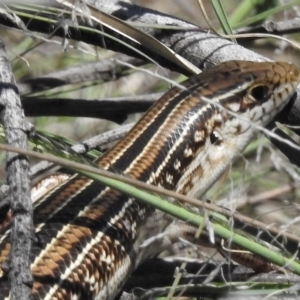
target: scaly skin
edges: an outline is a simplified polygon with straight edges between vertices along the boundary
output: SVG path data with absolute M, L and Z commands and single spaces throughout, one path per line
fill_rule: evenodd
M 262 63 L 239 61 L 230 61 L 190 78 L 182 84 L 185 89 L 175 87 L 167 92 L 143 117 L 123 139 L 97 161 L 100 168 L 120 171 L 127 176 L 191 196 L 203 195 L 250 142 L 258 126 L 265 126 L 285 106 L 293 93 L 299 80 L 299 73 L 295 67 L 286 63 Z M 34 206 L 34 221 L 36 236 L 32 251 L 32 262 L 31 269 L 34 279 L 32 294 L 32 299 L 113 299 L 119 291 L 132 271 L 140 262 L 156 252 L 159 248 L 141 252 L 139 246 L 146 240 L 164 231 L 171 221 L 153 209 L 102 185 L 79 175 L 75 175 L 37 201 Z M 0 264 L 6 260 L 10 249 L 9 225 L 2 232 L 0 243 Z M 9 292 L 8 275 L 2 269 L 0 281 L 0 299 L 7 299 Z

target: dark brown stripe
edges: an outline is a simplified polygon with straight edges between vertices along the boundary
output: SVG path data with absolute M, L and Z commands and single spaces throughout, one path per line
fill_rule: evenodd
M 139 232 L 151 210 L 147 207 L 135 202 L 131 203 L 128 198 L 110 190 L 92 202 L 103 190 L 103 186 L 97 183 L 93 183 L 84 189 L 63 207 L 65 200 L 79 191 L 89 180 L 78 176 L 64 184 L 49 196 L 40 201 L 35 210 L 35 224 L 47 222 L 37 234 L 37 243 L 34 247 L 32 259 L 36 258 L 36 262 L 32 268 L 33 274 L 36 280 L 33 290 L 36 299 L 44 297 L 55 283 L 60 283 L 61 277 L 75 260 L 83 254 L 83 249 L 94 242 L 96 236 L 103 234 L 99 241 L 85 254 L 85 258 L 79 266 L 75 266 L 69 276 L 61 282 L 61 286 L 54 294 L 59 299 L 67 299 L 71 297 L 71 293 L 80 295 L 84 298 L 92 297 L 107 284 L 128 257 L 134 262 L 136 255 L 132 247 L 138 236 Z M 210 117 L 218 110 L 216 105 L 205 104 L 199 96 L 204 96 L 210 99 L 221 96 L 230 91 L 254 79 L 256 83 L 264 83 L 273 85 L 284 76 L 284 81 L 294 80 L 298 73 L 286 64 L 278 65 L 269 63 L 263 64 L 244 62 L 229 62 L 190 79 L 184 83 L 189 90 L 172 89 L 151 109 L 126 137 L 110 151 L 98 160 L 99 166 L 107 169 L 111 167 L 131 177 L 146 181 L 150 178 L 151 172 L 155 172 L 163 162 L 167 164 L 154 180 L 172 190 L 194 157 L 182 157 L 186 148 L 191 149 L 192 153 L 198 152 L 203 145 L 203 141 L 194 144 L 193 134 L 199 129 L 209 136 L 208 126 L 213 131 L 213 121 Z M 222 102 L 225 107 L 230 102 L 239 101 L 245 91 L 241 91 L 234 95 L 229 95 Z M 0 245 L 0 262 L 7 257 L 10 245 L 6 241 Z M 182 136 L 185 129 L 189 129 L 184 134 L 182 143 L 170 154 L 170 150 L 178 138 Z M 186 124 L 190 116 L 202 112 L 198 119 L 188 128 Z M 180 157 L 181 166 L 175 173 L 173 165 L 177 157 Z M 84 281 L 87 277 L 91 278 L 92 274 L 99 285 L 99 290 L 94 283 Z M 161 134 L 161 140 L 151 138 L 159 129 Z M 55 208 L 59 210 L 53 217 L 48 217 Z M 275 70 L 280 78 L 272 79 Z M 210 173 L 202 176 L 213 176 L 213 169 Z M 172 182 L 166 178 L 172 174 Z M 0 282 L 0 296 L 4 295 L 2 291 Z M 103 255 L 107 258 L 108 263 L 102 259 Z M 160 233 L 164 228 L 157 228 Z M 125 278 L 121 278 L 120 286 Z M 171 157 L 166 161 L 167 154 Z M 91 292 L 91 287 L 96 289 Z

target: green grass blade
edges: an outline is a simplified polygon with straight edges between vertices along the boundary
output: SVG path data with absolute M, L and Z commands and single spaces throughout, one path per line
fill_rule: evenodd
M 229 19 L 230 24 L 234 28 L 238 28 L 250 25 L 251 24 L 258 22 L 260 22 L 269 18 L 273 15 L 276 14 L 300 4 L 300 0 L 296 0 L 286 4 L 276 6 L 260 13 L 258 13 L 251 17 L 246 17 L 248 16 L 255 5 L 256 1 L 258 3 L 262 1 L 258 0 L 254 1 L 250 0 L 245 0 L 235 11 Z
M 133 197 L 144 203 L 152 206 L 175 217 L 190 223 L 196 226 L 201 226 L 205 221 L 203 217 L 167 201 L 160 198 L 154 195 L 138 189 L 122 182 L 99 175 L 92 174 L 81 170 L 77 170 L 75 171 L 94 180 L 98 181 L 131 197 Z M 225 227 L 224 225 L 212 222 L 211 226 L 215 234 L 221 238 L 230 241 L 244 249 L 256 254 L 270 262 L 281 267 L 288 266 L 288 269 L 297 274 L 300 275 L 300 264 L 293 259 L 288 258 L 281 255 L 248 238 L 240 234 L 234 232 L 229 228 Z
M 222 28 L 225 34 L 228 35 L 232 35 L 233 33 L 231 29 L 231 27 L 229 23 L 225 12 L 223 6 L 221 2 L 221 0 L 212 0 L 212 4 L 215 12 Z

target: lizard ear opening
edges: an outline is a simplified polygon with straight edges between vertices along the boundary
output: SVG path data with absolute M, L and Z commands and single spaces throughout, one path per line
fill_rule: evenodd
M 269 87 L 265 85 L 260 85 L 253 87 L 250 92 L 249 95 L 252 99 L 258 102 L 263 102 L 267 100 L 268 100 L 269 96 Z
M 209 138 L 210 138 L 210 141 L 212 145 L 220 145 L 222 142 L 222 136 L 218 133 L 220 132 L 218 132 L 214 130 L 215 131 L 212 131 Z

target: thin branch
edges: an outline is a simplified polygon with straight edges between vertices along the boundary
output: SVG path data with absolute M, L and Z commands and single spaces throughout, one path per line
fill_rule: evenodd
M 115 3 L 107 0 L 97 1 L 88 1 L 104 12 L 112 15 L 126 21 L 133 21 L 139 24 L 139 29 L 161 41 L 168 47 L 188 60 L 200 68 L 206 69 L 227 60 L 240 59 L 258 61 L 270 60 L 229 41 L 200 28 L 196 31 L 194 25 L 171 16 L 162 13 L 125 2 L 119 1 Z M 132 56 L 144 59 L 146 58 L 142 54 L 149 56 L 159 64 L 172 70 L 179 71 L 187 75 L 192 75 L 185 70 L 180 69 L 177 64 L 171 62 L 163 56 L 152 51 L 145 45 L 135 43 L 130 40 L 118 35 L 116 31 L 106 30 L 103 26 L 99 28 L 94 24 L 92 27 L 86 22 L 78 18 L 78 25 L 75 24 L 70 20 L 65 19 L 64 23 L 56 21 L 56 31 L 52 34 L 66 39 L 66 31 L 64 26 L 68 26 L 67 35 L 69 39 L 79 40 L 87 43 Z M 40 32 L 48 34 L 53 32 L 53 24 L 45 20 L 38 20 L 25 16 L 20 16 L 29 30 Z M 16 28 L 17 25 L 4 17 L 0 14 L 0 24 Z M 177 26 L 178 30 L 162 28 L 167 25 Z M 154 28 L 149 27 L 142 27 L 143 24 L 149 24 L 154 25 Z M 110 35 L 113 39 L 104 36 L 100 36 L 103 32 Z M 93 28 L 92 30 L 84 30 L 79 24 L 87 28 Z M 115 41 L 118 40 L 126 43 L 119 43 Z M 134 47 L 135 51 L 128 46 Z
M 58 87 L 71 84 L 76 84 L 89 81 L 101 80 L 105 82 L 115 80 L 123 76 L 126 71 L 130 70 L 127 66 L 119 64 L 119 61 L 123 61 L 135 66 L 139 66 L 145 62 L 142 61 L 123 54 L 119 54 L 111 58 L 107 58 L 103 60 L 71 67 L 60 71 L 50 73 L 43 76 L 22 81 L 17 84 L 21 95 L 30 94 L 35 92 L 39 92 Z
M 11 249 L 8 261 L 3 269 L 8 272 L 11 283 L 11 299 L 16 300 L 22 299 L 26 300 L 31 298 L 31 293 L 32 277 L 30 271 L 30 260 L 32 225 L 32 205 L 30 197 L 29 164 L 27 156 L 9 152 L 7 152 L 7 181 L 10 188 L 10 206 L 12 210 L 13 222 L 11 233 Z M 0 104 L 1 108 L 0 119 L 3 125 L 7 144 L 24 149 L 27 149 L 27 133 L 31 128 L 26 122 L 21 105 L 19 96 L 8 58 L 7 58 L 4 43 L 0 40 Z
M 174 276 L 178 271 L 184 273 L 179 284 L 189 284 L 187 283 L 198 284 L 203 283 L 207 278 L 213 272 L 220 266 L 219 272 L 215 272 L 214 280 L 215 282 L 238 281 L 245 281 L 256 274 L 252 270 L 244 267 L 242 268 L 243 272 L 234 273 L 236 272 L 234 271 L 240 268 L 236 265 L 230 264 L 224 264 L 209 262 L 202 262 L 198 259 L 191 259 L 191 261 L 187 263 L 185 268 L 179 270 L 181 263 L 185 258 L 177 260 L 168 259 L 168 260 L 156 258 L 150 258 L 138 267 L 132 274 L 124 286 L 123 291 L 131 292 L 136 287 L 147 290 L 158 287 L 171 286 L 174 279 Z M 199 274 L 199 269 L 202 272 Z
M 253 26 L 249 26 L 239 29 L 238 28 L 235 32 L 236 34 L 251 33 L 265 33 L 278 35 L 282 35 L 298 33 L 300 32 L 300 18 L 294 18 L 294 19 L 279 21 L 266 21 L 258 25 Z
M 242 60 L 261 61 L 270 61 L 270 59 L 262 56 L 237 44 L 231 42 L 221 37 L 215 35 L 205 30 L 199 29 L 199 31 L 178 31 L 156 28 L 144 28 L 140 27 L 141 30 L 155 37 L 176 52 L 200 68 L 205 70 L 225 61 L 238 59 Z M 178 26 L 188 28 L 192 26 L 190 23 L 184 22 L 173 17 L 131 4 L 123 2 L 110 3 L 110 1 L 104 0 L 87 1 L 99 9 L 109 14 L 111 14 L 125 21 L 133 21 L 140 24 L 152 24 L 164 26 L 167 25 Z M 279 114 L 280 122 L 287 124 L 292 121 L 300 124 L 300 84 L 297 90 L 297 98 L 283 112 Z M 168 67 L 166 63 L 159 61 L 162 65 Z
M 29 150 L 18 148 L 0 143 L 0 150 L 16 152 L 20 154 L 29 155 L 38 159 L 47 160 L 66 168 L 76 170 L 80 170 L 104 176 L 111 179 L 118 180 L 126 184 L 132 185 L 134 187 L 169 197 L 191 204 L 196 207 L 203 208 L 219 213 L 234 220 L 234 228 L 243 228 L 247 232 L 255 232 L 265 239 L 268 242 L 272 244 L 276 241 L 276 246 L 280 246 L 280 243 L 283 243 L 289 253 L 296 253 L 296 255 L 300 255 L 299 250 L 300 241 L 299 237 L 286 232 L 280 231 L 276 228 L 244 216 L 238 213 L 234 213 L 224 208 L 180 194 L 176 193 L 176 192 L 142 182 L 131 178 L 94 167 L 70 161 L 50 155 L 47 155 Z
M 131 124 L 124 125 L 116 129 L 114 129 L 96 136 L 72 146 L 70 150 L 75 152 L 79 154 L 84 154 L 91 150 L 96 148 L 105 146 L 109 143 L 114 142 L 124 137 L 132 127 L 135 123 L 129 123 Z M 32 180 L 40 174 L 44 173 L 54 166 L 53 163 L 44 160 L 31 167 L 30 174 Z M 0 190 L 4 189 L 3 194 L 5 193 L 5 185 Z M 58 171 L 56 167 L 52 172 Z M 1 201 L 0 203 L 0 213 L 1 211 Z
M 290 162 L 300 168 L 300 154 L 299 147 L 295 148 L 291 147 L 286 141 L 288 141 L 294 145 L 298 147 L 298 143 L 297 143 L 290 137 L 284 132 L 278 128 L 274 122 L 272 122 L 266 127 L 270 130 L 277 135 L 280 139 L 269 136 L 270 141 L 288 158 Z M 298 131 L 300 130 L 298 129 L 294 129 Z
M 197 32 L 194 25 L 188 23 L 173 17 L 145 8 L 125 2 L 119 1 L 97 0 L 87 1 L 106 13 L 110 14 L 123 20 L 139 24 L 141 30 L 156 38 L 175 52 L 202 69 L 207 69 L 224 61 L 233 60 L 269 61 L 270 59 L 262 56 L 241 46 L 200 28 Z M 95 45 L 136 57 L 144 59 L 141 55 L 141 53 L 151 57 L 161 65 L 170 69 L 178 71 L 188 75 L 186 71 L 159 54 L 148 49 L 146 45 L 134 43 L 129 39 L 124 39 L 124 36 L 118 35 L 116 31 L 105 31 L 115 39 L 108 38 L 103 35 L 100 39 L 99 34 L 105 29 L 100 28 L 96 31 L 97 27 L 93 27 L 94 30 L 84 31 L 75 26 L 69 25 L 73 22 L 68 22 L 68 38 L 83 41 L 90 44 Z M 291 125 L 290 122 L 300 123 L 300 85 L 296 93 L 297 95 L 296 100 L 278 115 L 278 121 Z M 52 25 L 48 22 L 39 21 L 21 16 L 22 20 L 28 25 L 28 29 L 49 34 L 53 29 Z M 0 23 L 9 26 L 17 27 L 17 25 L 1 15 L 0 16 Z M 57 28 L 54 35 L 66 38 L 66 32 L 64 28 Z M 166 25 L 178 26 L 179 30 L 169 29 L 165 29 Z M 142 27 L 142 24 L 150 24 L 155 26 L 151 27 Z M 137 50 L 136 52 L 124 45 L 130 45 Z M 125 41 L 125 44 L 116 43 L 116 40 Z M 86 22 L 83 26 L 87 27 L 90 25 Z
M 155 94 L 130 97 L 111 98 L 95 100 L 80 99 L 54 98 L 24 97 L 22 99 L 22 103 L 26 116 L 30 117 L 37 116 L 59 116 L 80 117 L 84 117 L 104 119 L 115 122 L 119 124 L 123 123 L 127 118 L 129 114 L 143 112 L 150 108 L 151 105 L 159 98 L 161 94 Z
M 85 141 L 79 143 L 71 147 L 71 150 L 79 154 L 84 154 L 98 147 L 103 147 L 110 143 L 123 138 L 132 127 L 135 123 L 129 123 L 131 124 L 124 125 L 117 128 L 93 137 Z M 60 167 L 55 167 L 52 163 L 44 160 L 38 163 L 31 167 L 30 172 L 30 177 L 34 184 L 35 178 L 42 174 L 49 173 L 51 168 L 51 174 L 57 171 Z M 8 199 L 9 191 L 9 187 L 7 184 L 3 184 L 0 188 L 0 225 L 5 218 L 10 207 L 9 198 Z
M 124 125 L 116 129 L 114 129 L 91 138 L 78 144 L 73 146 L 71 149 L 77 153 L 84 153 L 97 147 L 102 147 L 108 144 L 124 137 L 132 127 L 135 123 L 129 123 L 131 124 Z

